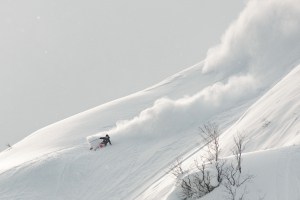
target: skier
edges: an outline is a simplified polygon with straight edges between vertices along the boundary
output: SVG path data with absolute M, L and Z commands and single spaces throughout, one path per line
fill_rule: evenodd
M 108 142 L 111 146 L 112 145 L 110 139 L 109 135 L 107 133 L 105 137 L 102 137 L 98 138 L 103 140 L 101 143 L 105 145 L 106 147 Z
M 95 151 L 99 148 L 101 148 L 107 146 L 107 144 L 108 142 L 111 146 L 112 144 L 110 140 L 110 138 L 108 134 L 107 133 L 105 137 L 101 137 L 98 139 L 102 140 L 99 145 L 99 142 L 98 145 L 95 147 L 94 148 L 91 144 L 90 150 L 94 150 Z M 96 140 L 98 140 L 97 138 Z M 94 139 L 93 141 L 95 141 Z

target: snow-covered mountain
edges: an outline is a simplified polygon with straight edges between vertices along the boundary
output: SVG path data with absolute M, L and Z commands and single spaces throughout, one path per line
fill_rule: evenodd
M 298 190 L 300 181 L 299 171 L 300 159 L 300 123 L 298 118 L 300 110 L 300 5 L 298 0 L 263 0 L 251 0 L 237 20 L 228 28 L 219 45 L 209 50 L 207 57 L 203 62 L 182 71 L 154 86 L 134 94 L 108 103 L 58 122 L 35 132 L 7 150 L 0 153 L 0 199 L 108 199 L 112 200 L 127 199 L 164 199 L 177 200 L 175 182 L 167 172 L 171 163 L 179 156 L 184 157 L 186 167 L 199 154 L 204 143 L 199 136 L 199 126 L 208 121 L 213 121 L 219 124 L 222 131 L 221 142 L 224 156 L 231 156 L 232 136 L 238 131 L 244 132 L 248 139 L 244 163 L 245 169 L 256 177 L 249 186 L 249 198 L 254 199 L 263 196 L 266 200 L 283 199 L 300 199 L 300 194 Z M 112 145 L 97 151 L 89 151 L 90 145 L 97 145 L 97 139 L 107 133 L 111 136 Z M 224 199 L 222 190 L 215 190 L 205 199 Z

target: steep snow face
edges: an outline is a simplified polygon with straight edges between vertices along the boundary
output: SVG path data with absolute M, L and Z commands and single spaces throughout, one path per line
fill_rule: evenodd
M 248 137 L 247 151 L 251 151 L 295 145 L 300 145 L 300 64 L 295 69 L 269 91 L 259 100 L 247 110 L 245 114 L 229 129 L 224 133 L 224 137 L 222 137 L 222 141 L 224 141 L 224 147 L 230 146 L 230 137 L 238 132 Z
M 213 83 L 218 81 L 218 77 L 214 77 L 213 75 L 202 75 L 201 71 L 204 63 L 200 63 L 171 77 L 152 87 L 145 90 L 123 98 L 108 103 L 66 119 L 39 130 L 24 139 L 15 145 L 8 151 L 0 152 L 0 172 L 33 160 L 39 157 L 69 149 L 79 148 L 83 147 L 87 149 L 89 148 L 86 142 L 86 137 L 96 133 L 109 130 L 115 126 L 116 122 L 132 118 L 137 115 L 143 110 L 153 105 L 156 100 L 166 96 L 173 99 L 177 99 L 185 95 L 191 95 Z M 114 135 L 111 140 L 115 141 L 117 139 Z
M 300 197 L 300 193 L 299 189 L 300 185 L 300 176 L 299 172 L 300 166 L 300 146 L 291 146 L 289 147 L 260 151 L 259 152 L 247 153 L 243 155 L 243 168 L 244 174 L 252 175 L 253 177 L 246 185 L 247 191 L 245 194 L 244 198 L 254 200 L 258 199 L 271 200 L 298 200 Z M 213 199 L 222 200 L 227 199 L 228 195 L 224 187 L 221 186 L 209 194 L 201 198 L 201 200 L 209 200 Z M 180 200 L 177 193 L 174 191 L 165 198 L 158 198 L 164 200 Z M 228 163 L 233 162 L 233 158 L 231 157 L 226 159 Z M 237 190 L 237 194 L 240 195 L 243 193 L 243 189 Z M 144 200 L 154 199 L 156 198 L 140 198 Z
M 147 135 L 146 129 L 125 134 L 112 134 L 111 137 L 113 145 L 98 151 L 90 151 L 86 142 L 85 137 L 95 132 L 106 130 L 120 119 L 126 119 L 135 116 L 145 107 L 149 107 L 156 99 L 166 95 L 172 98 L 176 99 L 184 94 L 192 94 L 216 81 L 214 76 L 201 76 L 201 63 L 153 87 L 141 92 L 99 107 L 50 126 L 39 131 L 17 144 L 12 149 L 1 154 L 0 199 L 17 199 L 21 196 L 27 199 L 95 199 L 101 198 L 106 199 L 133 199 L 137 193 L 143 190 L 155 179 L 161 176 L 174 158 L 185 153 L 201 144 L 196 126 L 201 122 L 195 123 L 186 129 L 175 130 L 180 126 L 174 125 L 171 133 L 168 129 Z M 234 122 L 245 108 L 242 106 L 223 116 L 231 116 L 225 119 L 221 116 L 221 120 L 225 127 Z M 193 117 L 187 116 L 186 122 Z
M 205 121 L 220 113 L 232 108 L 258 96 L 264 91 L 277 82 L 293 68 L 299 62 L 300 48 L 299 44 L 300 38 L 300 6 L 298 2 L 290 0 L 284 2 L 276 0 L 274 1 L 250 1 L 238 20 L 231 26 L 225 34 L 220 45 L 210 50 L 202 68 L 202 77 L 209 76 L 218 77 L 218 81 L 203 88 L 193 95 L 177 99 L 164 98 L 156 101 L 153 106 L 144 110 L 137 116 L 131 119 L 117 123 L 116 127 L 109 132 L 114 135 L 127 135 L 139 133 L 146 136 L 157 134 L 157 136 L 165 135 L 170 133 L 183 131 L 197 123 Z M 104 133 L 99 134 L 88 138 L 88 141 L 92 141 Z
M 246 152 L 256 152 L 253 154 L 247 154 L 243 157 L 244 163 L 244 171 L 255 176 L 252 183 L 248 185 L 249 192 L 248 199 L 257 199 L 261 196 L 265 196 L 264 200 L 282 199 L 298 199 L 300 195 L 298 191 L 300 180 L 298 167 L 300 163 L 298 158 L 300 145 L 300 122 L 299 118 L 300 114 L 300 64 L 249 108 L 241 117 L 237 122 L 221 135 L 220 140 L 221 148 L 224 156 L 231 155 L 231 150 L 234 146 L 233 137 L 238 133 L 246 136 Z M 148 200 L 157 199 L 159 195 L 161 199 L 178 200 L 178 193 L 179 189 L 169 193 L 174 185 L 174 178 L 167 173 L 162 179 L 156 182 L 147 190 L 139 196 L 142 199 Z M 201 150 L 184 162 L 183 169 L 189 169 L 193 164 L 195 158 L 198 158 L 206 152 Z M 225 194 L 223 190 L 218 189 L 203 199 L 223 199 Z M 291 164 L 291 159 L 295 159 L 294 164 Z M 281 189 L 280 185 L 289 186 Z M 267 149 L 277 149 L 270 151 L 263 151 Z M 280 192 L 273 193 L 277 191 L 280 186 Z M 288 146 L 294 146 L 290 148 L 283 148 Z
M 256 176 L 250 187 L 249 199 L 257 199 L 264 196 L 267 200 L 280 199 L 298 199 L 300 195 L 298 191 L 300 179 L 299 175 L 299 139 L 300 123 L 299 119 L 300 107 L 299 87 L 300 68 L 299 64 L 293 71 L 268 92 L 258 101 L 228 130 L 221 136 L 221 143 L 224 155 L 230 155 L 233 144 L 233 136 L 238 132 L 247 136 L 248 140 L 246 151 L 250 152 L 273 148 L 279 148 L 284 146 L 297 145 L 294 148 L 263 152 L 257 152 L 244 157 L 245 161 L 244 166 L 246 171 Z M 278 1 L 250 1 L 238 20 L 228 29 L 222 39 L 222 43 L 209 51 L 203 70 L 204 74 L 216 73 L 222 77 L 245 77 L 252 79 L 256 87 L 263 88 L 267 85 L 274 85 L 280 77 L 299 63 L 300 55 L 299 46 L 300 36 L 299 28 L 300 10 L 298 1 Z M 178 196 L 174 192 L 169 194 L 174 183 L 174 179 L 167 175 L 156 182 L 147 190 L 140 195 L 140 199 L 159 199 L 177 200 Z M 217 190 L 203 199 L 224 199 L 224 191 Z M 184 166 L 191 166 L 193 159 L 185 161 Z

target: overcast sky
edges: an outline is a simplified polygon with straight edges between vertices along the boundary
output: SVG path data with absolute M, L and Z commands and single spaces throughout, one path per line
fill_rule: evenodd
M 241 0 L 153 0 L 149 1 L 137 0 L 43 0 L 0 0 L 0 113 L 0 150 L 4 149 L 7 143 L 13 144 L 35 131 L 45 126 L 70 116 L 107 102 L 146 88 L 181 70 L 186 68 L 204 59 L 207 51 L 211 47 L 219 43 L 221 36 L 232 21 L 236 19 L 246 2 Z

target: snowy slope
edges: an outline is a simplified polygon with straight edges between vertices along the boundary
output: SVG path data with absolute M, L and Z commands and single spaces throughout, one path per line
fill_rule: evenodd
M 262 151 L 258 151 L 251 153 L 247 153 L 243 155 L 243 171 L 248 174 L 255 176 L 247 185 L 247 192 L 246 198 L 253 200 L 262 198 L 268 200 L 280 200 L 284 199 L 289 200 L 296 200 L 300 198 L 300 194 L 299 190 L 300 184 L 300 177 L 299 173 L 300 163 L 300 147 L 299 145 L 293 146 L 276 149 L 271 149 Z M 147 190 L 136 199 L 146 200 L 153 199 L 180 200 L 178 192 L 174 191 L 175 185 L 173 176 L 169 175 L 161 179 L 155 183 Z M 221 200 L 225 199 L 226 194 L 224 188 L 222 187 L 216 189 L 211 193 L 200 200 L 220 199 Z M 227 161 L 230 162 L 231 158 Z M 192 162 L 191 160 L 186 162 Z
M 154 100 L 165 95 L 175 98 L 181 97 L 180 90 L 174 92 L 174 84 L 178 88 L 182 87 L 185 94 L 190 90 L 192 94 L 197 87 L 189 87 L 194 81 L 194 86 L 202 87 L 209 83 L 205 78 L 198 80 L 199 65 L 179 74 L 172 78 L 152 88 L 117 101 L 96 108 L 40 130 L 17 144 L 10 151 L 2 152 L 0 165 L 2 170 L 0 178 L 1 185 L 0 190 L 0 199 L 18 199 L 21 195 L 26 199 L 63 199 L 67 198 L 76 199 L 97 199 L 100 195 L 104 199 L 124 199 L 138 189 L 149 181 L 154 175 L 159 175 L 178 154 L 182 154 L 195 147 L 199 142 L 197 133 L 193 128 L 179 132 L 166 132 L 165 136 L 154 132 L 149 136 L 142 132 L 133 131 L 129 134 L 111 134 L 113 146 L 96 152 L 90 152 L 85 137 L 100 131 L 109 129 L 115 122 L 135 115 L 144 108 L 152 104 Z M 233 116 L 225 122 L 235 121 L 238 116 Z M 158 93 L 163 90 L 163 95 Z M 241 110 L 246 109 L 241 106 Z
M 223 149 L 223 156 L 231 155 L 231 149 L 234 145 L 233 140 L 234 135 L 238 132 L 243 134 L 248 138 L 246 151 L 255 153 L 249 153 L 244 156 L 244 166 L 246 171 L 256 177 L 248 187 L 249 191 L 249 199 L 258 199 L 258 194 L 265 197 L 266 200 L 282 199 L 300 199 L 300 193 L 298 190 L 300 183 L 300 178 L 299 174 L 300 170 L 300 150 L 300 118 L 300 64 L 283 79 L 271 89 L 245 112 L 238 121 L 222 134 L 220 140 L 221 149 Z M 167 174 L 159 180 L 152 183 L 154 184 L 139 197 L 142 199 L 157 199 L 159 195 L 160 199 L 177 200 L 177 192 L 168 193 L 174 189 L 174 179 L 172 175 Z M 187 170 L 193 163 L 195 158 L 199 157 L 204 153 L 200 150 L 194 155 L 186 160 L 184 164 Z M 217 190 L 207 197 L 207 199 L 221 199 L 225 195 L 223 191 Z
M 185 157 L 196 156 L 203 143 L 199 138 L 198 127 L 203 123 L 210 120 L 218 121 L 223 131 L 222 140 L 226 156 L 232 146 L 231 137 L 237 130 L 244 131 L 251 139 L 246 151 L 258 153 L 249 154 L 249 160 L 245 162 L 250 171 L 260 175 L 259 166 L 264 163 L 258 162 L 269 154 L 257 152 L 269 148 L 278 148 L 299 143 L 299 124 L 298 118 L 299 104 L 299 67 L 300 51 L 300 5 L 298 0 L 268 0 L 264 1 L 254 0 L 249 2 L 240 16 L 227 30 L 220 45 L 210 50 L 205 61 L 189 68 L 145 90 L 108 103 L 61 121 L 37 131 L 15 145 L 11 149 L 0 153 L 0 199 L 153 199 L 174 198 L 168 194 L 172 191 L 174 183 L 165 176 L 168 165 L 181 155 Z M 88 151 L 90 141 L 109 132 L 113 145 L 98 151 Z M 272 171 L 267 177 L 257 179 L 259 185 L 263 185 L 278 170 L 286 169 L 290 173 L 296 172 L 296 168 L 282 167 Z M 265 162 L 266 166 L 273 166 L 282 152 L 279 148 L 272 153 L 273 161 Z M 270 181 L 270 189 L 265 191 L 269 194 L 272 189 L 282 187 L 274 184 Z M 276 198 L 284 199 L 292 189 Z M 290 199 L 298 199 L 298 193 L 291 194 Z M 295 186 L 299 179 L 294 177 Z M 295 157 L 299 150 L 295 147 Z M 269 200 L 274 196 L 267 196 Z
M 242 161 L 244 162 L 243 169 L 245 173 L 253 175 L 254 177 L 247 185 L 247 193 L 245 197 L 246 199 L 257 200 L 255 199 L 278 200 L 298 200 L 300 197 L 300 193 L 299 189 L 300 185 L 300 177 L 299 173 L 300 163 L 300 145 L 296 146 L 292 146 L 283 148 L 260 151 L 258 152 L 248 153 L 243 156 L 244 160 Z M 200 200 L 221 199 L 225 199 L 225 195 L 224 188 L 220 187 L 207 196 Z M 174 200 L 178 198 L 176 198 L 169 196 L 168 200 Z
M 254 151 L 287 146 L 298 145 L 300 144 L 300 65 L 294 68 L 288 75 L 271 89 L 265 95 L 249 108 L 235 124 L 223 134 L 222 141 L 224 141 L 224 147 L 230 144 L 226 141 L 230 141 L 229 138 L 238 131 L 241 132 L 243 131 L 250 141 L 247 147 L 246 151 Z

